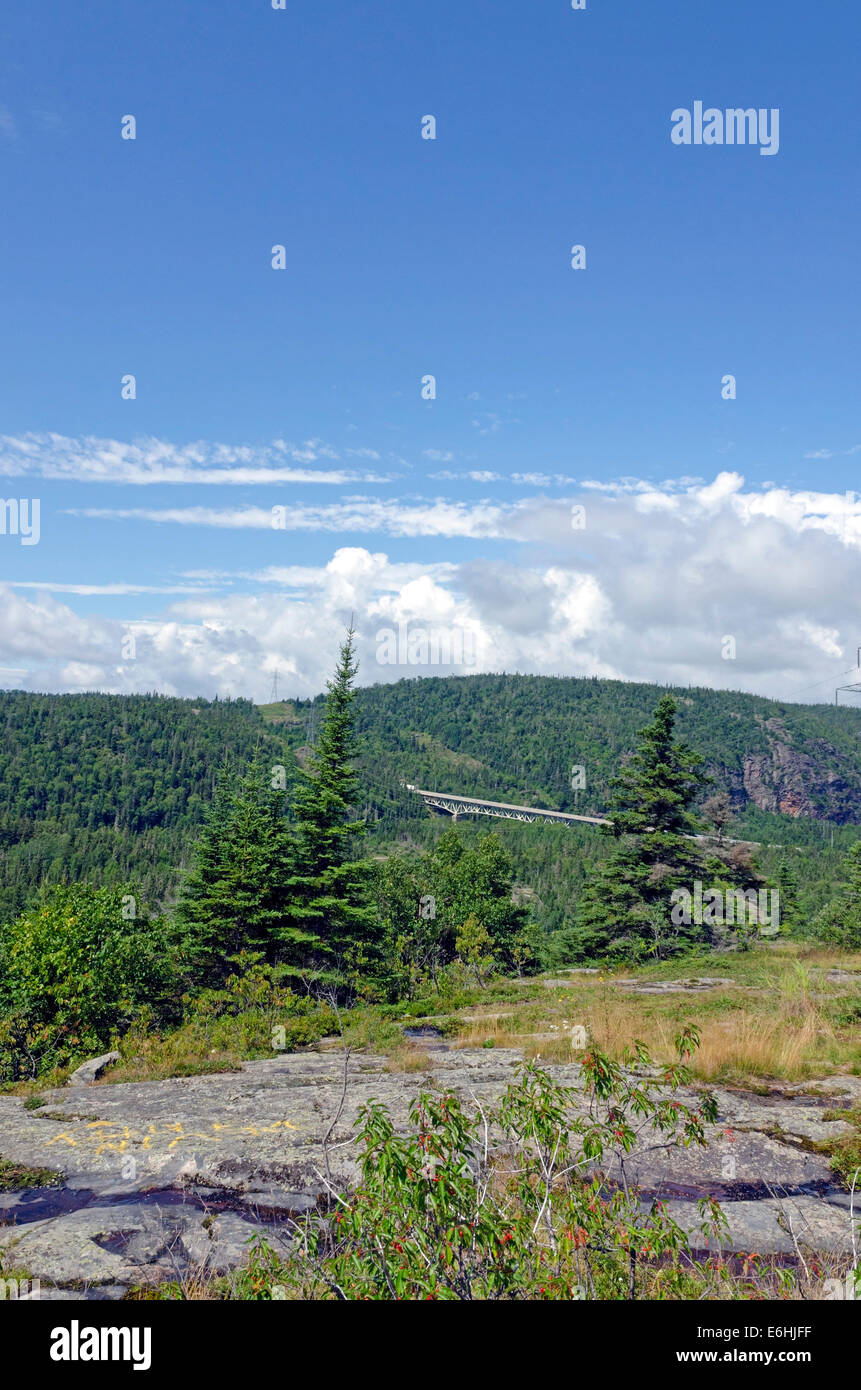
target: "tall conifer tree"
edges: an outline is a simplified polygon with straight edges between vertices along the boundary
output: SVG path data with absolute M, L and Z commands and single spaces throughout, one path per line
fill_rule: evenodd
M 379 926 L 377 913 L 370 901 L 370 862 L 355 857 L 356 840 L 365 832 L 365 822 L 356 815 L 360 792 L 355 763 L 357 748 L 354 683 L 358 668 L 354 648 L 354 630 L 351 626 L 341 647 L 334 678 L 328 682 L 326 704 L 322 727 L 307 768 L 302 770 L 294 799 L 294 819 L 298 841 L 297 868 L 289 883 L 292 920 L 312 941 L 311 962 L 325 980 L 366 985 L 374 974 Z
M 861 841 L 856 841 L 849 850 L 845 862 L 847 882 L 838 894 L 814 919 L 812 929 L 815 937 L 842 948 L 856 951 L 861 949 Z
M 668 909 L 673 888 L 692 889 L 694 878 L 702 871 L 699 853 L 691 836 L 700 828 L 689 807 L 706 781 L 700 755 L 673 738 L 677 702 L 665 694 L 658 703 L 652 723 L 640 731 L 638 749 L 611 785 L 615 792 L 608 831 L 617 842 L 609 857 L 596 870 L 586 889 L 577 916 L 577 945 L 583 955 L 601 954 L 615 950 L 630 956 L 653 935 L 655 915 Z M 692 923 L 686 934 L 695 939 L 703 930 Z
M 294 870 L 295 846 L 285 811 L 285 791 L 273 789 L 266 769 L 256 762 L 238 784 L 225 768 L 220 773 L 210 814 L 195 850 L 193 865 L 184 886 L 177 912 L 194 966 L 197 983 L 219 984 L 230 971 L 229 957 L 241 950 L 263 952 L 268 962 L 301 965 L 306 936 L 288 914 L 288 883 Z

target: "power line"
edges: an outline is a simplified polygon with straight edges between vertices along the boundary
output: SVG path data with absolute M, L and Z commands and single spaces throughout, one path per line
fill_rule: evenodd
M 858 694 L 861 694 L 861 682 L 856 681 L 847 685 L 836 688 L 835 693 L 835 706 L 839 705 L 839 694 L 841 690 Z M 857 670 L 861 673 L 861 645 L 857 650 Z

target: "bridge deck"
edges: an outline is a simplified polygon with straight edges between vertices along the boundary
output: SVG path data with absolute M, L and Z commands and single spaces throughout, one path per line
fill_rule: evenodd
M 484 814 L 523 819 L 534 819 L 541 818 L 566 822 L 588 823 L 598 825 L 611 823 L 605 819 L 507 803 L 500 803 L 473 797 L 424 790 L 416 787 L 408 788 L 421 796 L 427 805 L 454 812 L 461 810 L 475 814 Z
M 606 818 L 592 817 L 508 803 L 499 803 L 479 798 L 419 789 L 411 784 L 404 784 L 408 790 L 422 797 L 426 806 L 448 812 L 454 817 L 461 813 L 485 815 L 518 820 L 529 823 L 539 819 L 560 821 L 564 823 L 585 823 L 595 825 L 608 825 L 612 822 Z M 745 840 L 736 840 L 724 837 L 723 843 L 759 848 L 761 843 Z M 713 835 L 687 835 L 683 838 L 704 841 L 714 841 L 718 838 Z M 784 847 L 779 844 L 770 847 Z

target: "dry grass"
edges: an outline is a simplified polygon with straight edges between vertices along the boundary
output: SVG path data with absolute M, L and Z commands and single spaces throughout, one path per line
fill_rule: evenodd
M 388 1051 L 386 1070 L 390 1072 L 409 1073 L 431 1072 L 433 1068 L 433 1061 L 427 1049 L 415 1046 L 408 1040 Z
M 453 1045 L 457 1049 L 479 1048 L 491 1043 L 495 1046 L 520 1046 L 523 1042 L 523 1034 L 512 1031 L 511 1025 L 512 1019 L 516 1019 L 516 1015 L 501 1016 L 492 1014 L 483 1019 L 471 1018 L 467 1025 L 458 1035 Z
M 127 1055 L 104 1075 L 102 1083 L 107 1085 L 128 1081 L 154 1081 L 180 1076 L 190 1076 L 229 1071 L 239 1071 L 244 1058 L 242 1050 L 217 1048 L 203 1050 L 199 1041 L 192 1038 L 186 1029 L 164 1035 L 135 1039 L 133 1058 L 129 1047 Z
M 835 1039 L 834 1029 L 815 1005 L 809 1003 L 793 1016 L 760 1013 L 742 1006 L 726 1018 L 709 1018 L 699 1022 L 701 1043 L 693 1063 L 694 1073 L 703 1079 L 725 1079 L 732 1075 L 777 1076 L 790 1080 L 803 1078 L 807 1066 L 827 1062 L 825 1043 Z M 588 1039 L 619 1061 L 635 1039 L 643 1042 L 657 1061 L 668 1061 L 674 1056 L 674 1041 L 680 1022 L 653 1008 L 644 1010 L 641 999 L 615 996 L 606 1001 L 587 1002 L 577 1011 L 576 1021 L 586 1028 Z M 476 1048 L 492 1042 L 495 1047 L 522 1047 L 527 1054 L 555 1062 L 576 1061 L 582 1050 L 572 1045 L 571 1024 L 549 1023 L 535 1031 L 490 1018 L 485 1024 L 473 1023 L 459 1035 L 457 1047 Z M 696 1021 L 698 999 L 689 1002 L 689 1016 Z
M 695 994 L 638 995 L 620 992 L 613 980 L 602 976 L 573 976 L 571 986 L 544 991 L 510 1013 L 482 1016 L 473 1008 L 461 1027 L 456 1046 L 472 1048 L 486 1046 L 523 1048 L 526 1055 L 557 1063 L 577 1060 L 580 1050 L 572 1046 L 571 1028 L 578 1023 L 586 1028 L 588 1039 L 619 1061 L 634 1041 L 641 1040 L 658 1061 L 668 1061 L 674 1056 L 674 1039 L 684 1022 L 696 1023 L 702 1040 L 691 1065 L 695 1076 L 703 1081 L 742 1081 L 769 1078 L 799 1080 L 841 1069 L 861 1070 L 861 1028 L 851 1021 L 835 1022 L 841 1008 L 850 1008 L 859 995 L 825 979 L 829 969 L 861 970 L 861 956 L 796 944 L 793 949 L 673 963 L 623 975 L 652 979 L 715 974 L 733 979 L 733 986 L 720 986 Z

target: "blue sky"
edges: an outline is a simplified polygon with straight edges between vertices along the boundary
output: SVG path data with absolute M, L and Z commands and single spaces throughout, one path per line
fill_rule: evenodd
M 0 684 L 56 689 L 151 689 L 266 697 L 276 667 L 286 694 L 318 690 L 344 620 L 356 612 L 367 680 L 424 672 L 378 665 L 375 633 L 386 623 L 445 625 L 478 640 L 477 669 L 521 669 L 732 685 L 787 697 L 850 667 L 860 635 L 855 614 L 861 523 L 845 493 L 860 489 L 858 254 L 861 15 L 843 0 L 692 6 L 689 0 L 589 0 L 583 12 L 563 0 L 366 3 L 255 0 L 66 4 L 53 0 L 0 18 L 0 157 L 4 189 L 0 263 L 0 481 L 4 497 L 41 499 L 39 544 L 0 534 Z M 699 99 L 707 106 L 780 109 L 780 151 L 764 158 L 756 146 L 674 146 L 670 113 Z M 120 661 L 116 643 L 130 625 L 140 638 L 134 661 Z M 586 530 L 571 531 L 570 506 L 586 500 Z M 586 270 L 571 270 L 572 244 L 586 246 Z M 437 140 L 420 138 L 424 115 L 436 116 Z M 421 378 L 436 376 L 437 399 L 421 399 Z M 736 376 L 737 399 L 721 399 L 724 374 Z M 125 114 L 136 116 L 136 140 L 120 139 Z M 271 269 L 274 244 L 286 246 L 286 270 Z M 136 376 L 136 399 L 120 398 L 125 373 Z M 267 522 L 274 505 L 286 507 L 284 530 Z

